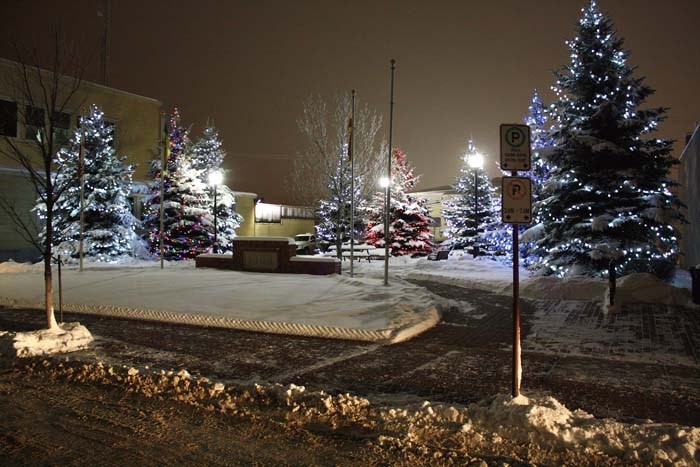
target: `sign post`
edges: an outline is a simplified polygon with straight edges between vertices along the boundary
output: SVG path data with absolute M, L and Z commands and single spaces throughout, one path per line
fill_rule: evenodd
M 530 224 L 532 217 L 532 187 L 530 178 L 517 176 L 517 170 L 530 171 L 530 129 L 527 125 L 513 124 L 500 124 L 500 151 L 501 169 L 512 171 L 512 177 L 502 177 L 502 222 L 512 224 L 513 280 L 513 351 L 512 374 L 512 397 L 520 396 L 520 387 L 522 375 L 521 354 L 520 328 L 519 287 L 519 253 L 518 224 Z

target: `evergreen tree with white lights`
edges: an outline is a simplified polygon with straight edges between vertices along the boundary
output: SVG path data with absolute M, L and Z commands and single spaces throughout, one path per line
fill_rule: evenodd
M 671 141 L 650 137 L 666 111 L 662 108 L 639 108 L 654 90 L 643 84 L 643 79 L 632 77 L 634 69 L 626 65 L 627 53 L 622 49 L 623 40 L 617 37 L 611 20 L 601 14 L 594 0 L 584 10 L 578 26 L 578 37 L 567 42 L 571 56 L 570 63 L 557 73 L 557 83 L 553 88 L 558 97 L 551 110 L 556 123 L 552 133 L 556 145 L 548 156 L 554 167 L 546 187 L 546 194 L 539 204 L 544 236 L 537 245 L 547 251 L 547 256 L 534 266 L 544 274 L 606 276 L 611 263 L 618 273 L 649 272 L 667 278 L 675 266 L 678 249 L 676 233 L 671 221 L 680 219 L 678 198 L 669 190 L 675 183 L 668 178 L 669 168 L 675 163 L 671 156 Z
M 191 259 L 209 250 L 211 243 L 209 221 L 207 215 L 211 205 L 206 189 L 206 185 L 202 182 L 202 169 L 194 169 L 189 152 L 190 146 L 189 131 L 180 125 L 180 113 L 175 109 L 169 120 L 167 128 L 169 139 L 165 174 L 161 173 L 161 159 L 151 161 L 151 174 L 155 181 L 148 186 L 150 193 L 145 202 L 146 216 L 144 223 L 148 230 L 148 239 L 151 253 L 159 255 L 160 219 L 160 202 L 161 176 L 164 176 L 164 258 L 170 260 Z
M 468 165 L 469 158 L 478 154 L 472 138 L 468 144 L 468 151 L 464 159 L 464 164 L 461 170 L 462 175 L 456 179 L 456 183 L 453 187 L 457 194 L 453 199 L 444 202 L 443 215 L 448 227 L 444 232 L 451 240 L 454 248 L 461 249 L 473 249 L 477 247 L 481 250 L 488 251 L 491 247 L 484 242 L 482 237 L 488 226 L 493 225 L 495 218 L 493 199 L 495 190 L 486 172 L 481 168 L 473 168 Z
M 113 146 L 113 128 L 105 123 L 103 112 L 93 104 L 87 114 L 81 118 L 81 127 L 76 129 L 67 146 L 58 151 L 57 186 L 68 186 L 54 207 L 54 238 L 55 252 L 65 260 L 72 261 L 79 257 L 80 221 L 80 164 L 79 149 L 83 139 L 84 177 L 84 214 L 83 247 L 84 257 L 101 262 L 113 262 L 131 254 L 141 241 L 134 231 L 138 222 L 131 213 L 128 198 L 131 187 L 133 167 L 124 163 L 126 158 L 118 156 Z M 37 205 L 37 211 L 42 212 L 42 205 Z
M 391 197 L 389 215 L 391 240 L 390 247 L 391 254 L 395 256 L 428 253 L 433 249 L 430 228 L 431 220 L 425 199 L 417 197 L 408 192 L 415 188 L 420 176 L 415 175 L 412 166 L 408 161 L 404 152 L 396 146 L 393 150 L 393 156 L 391 186 Z M 385 248 L 384 224 L 385 204 L 385 192 L 377 192 L 368 210 L 369 220 L 365 242 L 379 248 Z
M 214 193 L 214 187 L 210 185 L 209 175 L 213 172 L 220 171 L 223 175 L 225 172 L 221 167 L 226 154 L 219 136 L 218 132 L 212 123 L 208 122 L 201 137 L 193 145 L 191 150 L 192 168 L 201 172 L 200 179 L 207 187 L 207 193 L 212 201 L 212 206 L 207 213 L 213 243 L 214 225 L 213 205 Z M 216 187 L 216 209 L 217 213 L 216 224 L 217 252 L 222 253 L 231 251 L 236 230 L 244 219 L 236 212 L 235 195 L 227 185 L 221 184 Z
M 533 187 L 533 202 L 535 202 L 540 198 L 540 194 L 549 177 L 552 169 L 551 164 L 547 162 L 541 153 L 543 149 L 550 147 L 554 145 L 554 141 L 548 132 L 547 126 L 548 120 L 544 104 L 536 88 L 532 96 L 527 115 L 523 121 L 531 128 L 531 141 L 532 167 L 531 171 L 523 175 L 531 178 Z
M 354 222 L 354 229 L 351 229 L 351 167 L 346 145 L 338 159 L 335 173 L 329 182 L 329 196 L 321 200 L 316 211 L 317 222 L 316 229 L 317 236 L 320 240 L 336 246 L 338 255 L 342 253 L 342 243 L 350 241 L 352 234 L 356 239 L 363 230 L 363 220 L 367 204 L 361 195 L 363 182 L 362 177 L 356 176 L 354 186 L 355 207 Z

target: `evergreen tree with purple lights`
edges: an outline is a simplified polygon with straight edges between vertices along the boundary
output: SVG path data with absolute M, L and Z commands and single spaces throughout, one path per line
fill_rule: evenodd
M 160 203 L 161 176 L 164 181 L 164 258 L 168 260 L 191 259 L 208 250 L 211 246 L 207 213 L 211 204 L 206 191 L 206 186 L 201 179 L 203 170 L 194 167 L 189 152 L 190 148 L 189 131 L 180 124 L 180 115 L 178 110 L 174 109 L 167 126 L 169 140 L 165 174 L 161 173 L 161 159 L 151 161 L 151 175 L 154 180 L 149 187 L 150 192 L 145 203 L 146 216 L 144 222 L 148 230 L 147 237 L 151 253 L 159 255 L 160 221 L 159 217 Z
M 419 180 L 405 154 L 400 148 L 394 147 L 393 154 L 391 185 L 391 195 L 389 215 L 391 242 L 389 246 L 391 255 L 396 256 L 419 254 L 428 254 L 434 247 L 430 230 L 431 220 L 425 199 L 418 197 L 408 192 L 414 189 Z M 368 209 L 369 221 L 365 238 L 365 242 L 378 248 L 385 248 L 384 222 L 385 204 L 385 192 L 376 193 Z
M 649 272 L 667 278 L 674 269 L 678 252 L 678 238 L 672 222 L 681 220 L 679 199 L 669 190 L 676 184 L 669 179 L 668 171 L 675 162 L 671 156 L 671 141 L 658 139 L 651 136 L 667 110 L 663 108 L 639 108 L 654 91 L 633 75 L 634 69 L 627 65 L 627 52 L 623 50 L 623 40 L 617 36 L 612 21 L 601 13 L 595 1 L 591 1 L 582 11 L 577 37 L 567 43 L 572 61 L 557 73 L 557 82 L 553 89 L 558 94 L 551 111 L 555 125 L 551 133 L 556 145 L 547 156 L 553 170 L 538 206 L 544 235 L 536 245 L 548 253 L 533 266 L 537 271 L 562 277 L 579 274 L 599 277 L 606 276 L 610 267 L 615 267 L 616 273 Z

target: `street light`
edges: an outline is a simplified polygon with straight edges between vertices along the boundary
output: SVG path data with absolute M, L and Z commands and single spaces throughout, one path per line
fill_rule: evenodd
M 466 157 L 468 165 L 473 169 L 474 173 L 474 213 L 475 231 L 473 253 L 473 258 L 477 257 L 479 253 L 478 248 L 478 227 L 479 223 L 478 212 L 478 172 L 482 167 L 484 163 L 484 159 L 483 155 L 475 152 L 467 155 Z
M 223 179 L 223 174 L 220 170 L 216 170 L 209 173 L 208 180 L 210 185 L 214 186 L 214 205 L 213 209 L 214 215 L 214 234 L 213 249 L 213 253 L 218 253 L 217 234 L 217 218 L 218 220 L 217 211 L 217 187 L 222 183 Z

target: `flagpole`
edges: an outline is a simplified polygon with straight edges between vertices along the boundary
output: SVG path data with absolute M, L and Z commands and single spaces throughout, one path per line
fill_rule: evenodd
M 354 222 L 355 196 L 354 189 L 355 191 L 354 182 L 354 149 L 353 145 L 354 141 L 355 109 L 355 90 L 353 89 L 351 93 L 352 99 L 351 115 L 349 127 L 349 136 L 348 153 L 351 165 L 351 215 L 350 230 L 351 234 L 350 245 L 350 274 L 351 278 L 354 277 Z
M 388 286 L 389 249 L 390 237 L 390 205 L 391 183 L 391 161 L 393 153 L 392 145 L 393 127 L 394 85 L 395 65 L 396 61 L 392 58 L 391 63 L 390 109 L 389 128 L 389 152 L 387 162 L 387 177 L 388 183 L 386 188 L 385 211 L 384 239 L 385 241 L 385 256 L 384 279 L 384 285 Z
M 85 199 L 84 195 L 85 189 L 85 178 L 84 155 L 84 141 L 85 137 L 84 128 L 84 114 L 81 113 L 80 132 L 79 159 L 80 185 L 80 221 L 79 244 L 79 271 L 83 272 L 84 248 L 84 234 L 85 212 L 84 214 L 85 206 Z
M 160 268 L 164 269 L 164 209 L 165 177 L 167 169 L 168 137 L 166 118 L 162 115 L 163 125 L 163 134 L 161 140 L 162 147 L 161 156 L 160 189 L 159 208 L 159 244 L 160 264 Z

